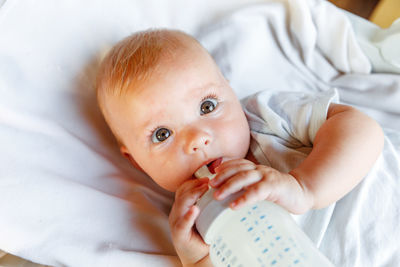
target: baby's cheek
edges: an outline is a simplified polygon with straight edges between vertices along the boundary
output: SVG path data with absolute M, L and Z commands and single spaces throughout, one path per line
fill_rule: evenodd
M 246 128 L 246 124 L 244 127 L 241 125 L 235 125 L 237 126 L 233 128 L 228 132 L 221 138 L 224 143 L 224 145 L 223 143 L 224 149 L 228 150 L 230 155 L 234 158 L 243 158 L 245 157 L 247 153 L 249 148 L 250 134 L 248 130 Z
M 163 172 L 165 175 L 163 181 L 168 191 L 175 192 L 182 184 L 188 180 L 193 178 L 193 173 L 191 173 L 191 170 L 186 169 L 187 166 L 181 166 L 179 167 L 175 167 L 174 169 L 167 172 Z

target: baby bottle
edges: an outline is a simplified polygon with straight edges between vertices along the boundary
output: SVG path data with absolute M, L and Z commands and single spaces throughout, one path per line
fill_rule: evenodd
M 201 210 L 195 226 L 205 242 L 210 245 L 210 258 L 215 267 L 223 267 L 290 266 L 317 267 L 329 267 L 333 265 L 316 247 L 295 222 L 288 212 L 278 205 L 268 201 L 261 201 L 253 205 L 246 206 L 237 210 L 233 210 L 228 206 L 231 201 L 239 196 L 239 192 L 221 201 L 213 199 L 214 188 L 210 188 L 199 200 L 196 204 Z M 195 176 L 199 178 L 204 177 L 214 178 L 215 174 L 210 173 L 206 165 L 196 172 Z

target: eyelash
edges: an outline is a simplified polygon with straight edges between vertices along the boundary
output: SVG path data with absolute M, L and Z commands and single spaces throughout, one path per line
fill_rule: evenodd
M 158 126 L 154 127 L 151 131 L 150 129 L 148 136 L 147 137 L 147 139 L 151 140 L 153 135 L 158 129 L 163 128 L 162 126 Z
M 208 99 L 215 99 L 218 103 L 219 101 L 219 99 L 216 93 L 211 93 L 209 94 L 202 98 L 203 99 L 199 102 L 201 103 Z M 151 140 L 152 137 L 155 132 L 156 131 L 161 128 L 163 127 L 161 126 L 157 126 L 155 127 L 151 130 L 150 130 L 148 135 L 147 138 Z
M 203 99 L 199 102 L 201 103 L 208 99 L 214 99 L 218 101 L 219 102 L 218 96 L 214 93 L 210 93 L 210 94 L 202 98 Z

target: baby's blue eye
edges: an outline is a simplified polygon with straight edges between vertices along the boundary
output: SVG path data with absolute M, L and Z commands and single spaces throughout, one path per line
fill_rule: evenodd
M 171 135 L 171 131 L 169 129 L 165 128 L 158 128 L 152 135 L 152 141 L 153 143 L 157 143 L 165 141 Z
M 218 103 L 218 101 L 216 99 L 208 98 L 201 103 L 200 110 L 201 115 L 207 114 L 211 112 L 217 107 Z

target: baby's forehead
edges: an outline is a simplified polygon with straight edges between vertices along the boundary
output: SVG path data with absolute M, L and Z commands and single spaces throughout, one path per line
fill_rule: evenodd
M 139 107 L 143 110 L 150 110 L 160 106 L 177 99 L 185 101 L 195 98 L 202 93 L 202 91 L 211 86 L 208 80 L 215 83 L 212 87 L 216 87 L 216 83 L 221 83 L 223 79 L 218 70 L 218 68 L 213 60 L 206 50 L 199 45 L 192 45 L 192 47 L 187 49 L 183 49 L 173 54 L 168 54 L 158 58 L 158 62 L 150 69 L 147 69 L 146 75 L 131 77 L 129 84 L 126 89 L 122 91 L 120 96 L 117 96 L 118 103 L 117 107 L 121 105 L 127 107 L 133 105 Z M 190 39 L 185 42 L 190 42 Z
M 210 87 L 220 87 L 224 85 L 225 80 L 211 57 L 208 57 L 208 54 L 200 53 L 182 55 L 180 58 L 168 59 L 161 61 L 156 67 L 152 69 L 151 73 L 148 73 L 144 79 L 133 81 L 126 94 L 134 98 L 143 95 L 151 100 L 155 96 L 158 94 L 162 94 L 165 98 L 174 97 L 180 95 L 184 97 L 190 97 L 198 94 Z M 155 101 L 164 101 L 162 99 L 155 98 Z

